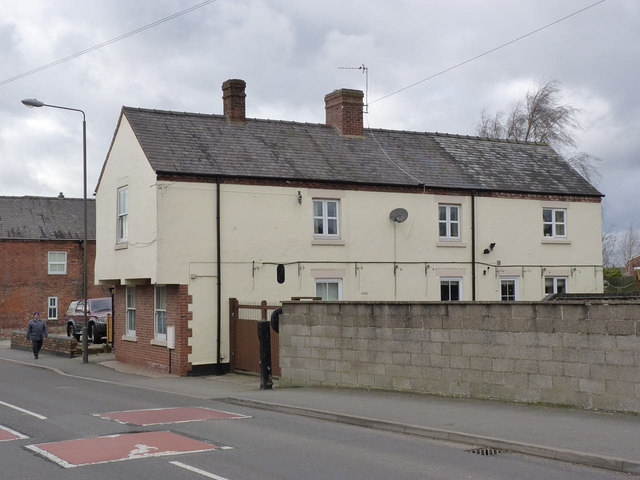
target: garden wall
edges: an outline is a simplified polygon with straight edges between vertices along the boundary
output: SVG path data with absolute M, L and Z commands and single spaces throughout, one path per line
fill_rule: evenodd
M 560 303 L 538 302 L 496 303 L 481 302 L 425 303 L 288 302 L 284 304 L 280 322 L 280 346 L 281 386 L 323 385 L 409 391 L 440 395 L 574 406 L 583 408 L 640 413 L 640 303 Z

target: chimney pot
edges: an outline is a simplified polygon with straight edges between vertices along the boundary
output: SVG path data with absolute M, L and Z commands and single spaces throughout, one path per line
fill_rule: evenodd
M 246 82 L 240 79 L 229 79 L 222 84 L 223 97 L 223 108 L 224 114 L 230 122 L 243 122 L 246 120 L 245 111 L 245 101 L 246 95 L 245 90 L 246 86 Z
M 339 89 L 325 96 L 326 124 L 332 126 L 338 130 L 342 135 L 364 137 L 363 118 L 363 101 L 364 95 L 362 91 L 349 89 Z

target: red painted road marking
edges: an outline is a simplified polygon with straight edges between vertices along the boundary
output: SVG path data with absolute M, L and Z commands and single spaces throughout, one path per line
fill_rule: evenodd
M 39 444 L 26 446 L 31 450 L 40 454 L 66 468 L 93 464 L 120 461 L 132 459 L 200 452 L 216 450 L 221 448 L 205 442 L 195 440 L 167 431 L 115 435 L 100 437 Z
M 104 413 L 98 416 L 124 423 L 142 426 L 207 420 L 216 419 L 226 419 L 251 418 L 243 415 L 222 411 L 199 407 L 186 407 L 182 408 L 169 408 L 114 412 Z
M 0 427 L 0 442 L 5 441 L 28 438 L 28 437 L 17 432 L 7 427 L 1 426 Z

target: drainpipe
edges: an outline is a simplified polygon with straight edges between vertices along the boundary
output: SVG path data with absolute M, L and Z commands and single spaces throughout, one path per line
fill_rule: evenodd
M 475 231 L 476 223 L 475 200 L 475 191 L 471 191 L 471 229 L 472 251 L 472 261 L 471 259 L 472 267 L 472 301 L 476 301 L 476 238 Z
M 219 177 L 216 177 L 216 230 L 217 278 L 217 337 L 216 341 L 217 359 L 217 364 L 221 365 L 221 314 L 222 316 L 221 307 L 221 298 L 222 294 L 221 289 L 221 233 L 220 210 L 220 181 Z

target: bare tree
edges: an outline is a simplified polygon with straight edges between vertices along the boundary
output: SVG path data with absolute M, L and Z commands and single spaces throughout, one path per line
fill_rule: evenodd
M 596 157 L 582 152 L 578 153 L 566 154 L 566 150 L 576 147 L 574 132 L 582 128 L 578 119 L 579 109 L 562 103 L 561 86 L 557 80 L 548 80 L 540 82 L 534 90 L 527 92 L 524 101 L 516 102 L 506 116 L 502 112 L 490 113 L 484 108 L 477 129 L 478 135 L 493 138 L 500 138 L 517 141 L 528 142 L 543 142 L 548 144 L 553 148 L 575 169 L 588 180 L 595 183 L 599 180 L 600 176 L 593 162 L 600 160 Z
M 618 239 L 615 233 L 611 232 L 605 232 L 602 236 L 602 246 L 603 268 L 612 268 L 616 266 L 617 243 Z

